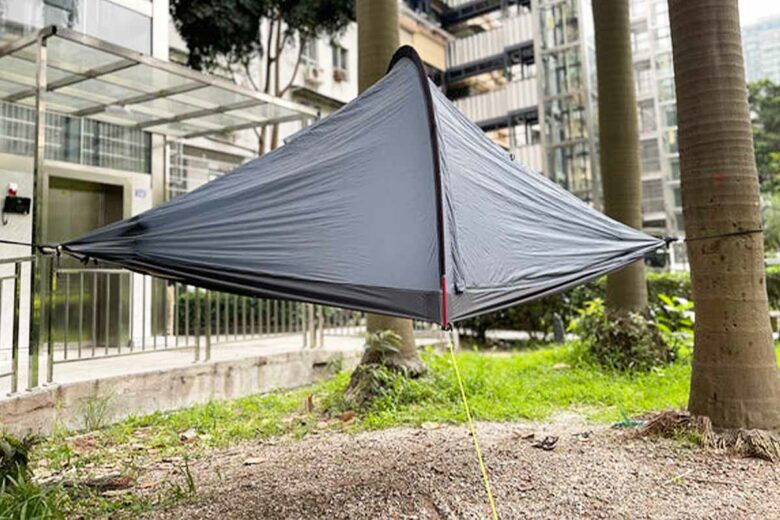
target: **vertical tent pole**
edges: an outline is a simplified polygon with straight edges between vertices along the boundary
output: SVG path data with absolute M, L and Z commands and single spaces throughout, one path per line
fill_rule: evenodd
M 44 34 L 39 34 L 36 45 L 36 83 L 35 106 L 35 122 L 33 172 L 33 197 L 31 242 L 36 245 L 41 243 L 45 209 L 43 205 L 45 183 L 44 174 L 45 148 L 45 122 L 46 107 L 45 92 L 47 85 L 47 41 Z M 43 265 L 40 251 L 33 245 L 33 258 L 31 262 L 29 304 L 28 389 L 37 387 L 39 382 L 39 351 L 43 325 L 42 318 L 44 303 L 42 296 L 43 282 Z M 36 311 L 36 297 L 38 297 L 39 307 Z

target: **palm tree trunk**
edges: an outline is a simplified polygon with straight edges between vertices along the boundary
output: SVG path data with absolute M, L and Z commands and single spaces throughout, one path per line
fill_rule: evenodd
M 398 0 L 358 0 L 356 9 L 358 28 L 358 69 L 359 91 L 362 92 L 384 76 L 390 60 L 399 45 Z M 402 368 L 409 375 L 419 375 L 425 371 L 425 367 L 418 355 L 411 320 L 386 316 L 368 314 L 367 319 L 368 332 L 373 333 L 384 330 L 394 330 L 403 340 L 398 353 L 387 357 L 389 364 Z
M 639 137 L 630 36 L 629 0 L 601 0 L 593 3 L 594 22 L 595 26 L 599 111 L 600 166 L 603 186 L 605 211 L 607 215 L 634 228 L 641 229 L 642 223 L 641 194 L 641 178 L 639 156 Z M 644 309 L 647 304 L 647 291 L 643 261 L 640 260 L 609 276 L 607 283 L 607 305 L 610 309 L 620 311 L 636 311 Z
M 692 413 L 709 416 L 715 427 L 780 428 L 780 377 L 770 326 L 765 278 L 762 234 L 754 231 L 761 228 L 758 181 L 747 98 L 737 0 L 669 0 L 676 82 L 683 209 L 696 311 L 694 356 L 689 407 Z

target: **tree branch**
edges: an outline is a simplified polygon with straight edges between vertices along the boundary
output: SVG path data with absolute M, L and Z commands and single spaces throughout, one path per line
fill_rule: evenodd
M 296 78 L 298 71 L 300 65 L 302 61 L 303 45 L 304 44 L 300 44 L 296 62 L 291 76 L 286 86 L 282 89 L 278 95 L 282 96 L 290 89 L 294 82 Z

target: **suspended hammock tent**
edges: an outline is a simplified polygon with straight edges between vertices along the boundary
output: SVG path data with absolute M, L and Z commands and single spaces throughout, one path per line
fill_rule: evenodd
M 454 107 L 426 77 L 418 54 L 410 47 L 402 47 L 396 54 L 385 77 L 340 110 L 291 137 L 285 145 L 189 193 L 143 213 L 63 244 L 63 250 L 81 257 L 109 261 L 129 269 L 208 288 L 261 297 L 286 298 L 431 321 L 445 324 L 565 290 L 617 269 L 662 246 L 663 242 L 606 217 L 546 178 L 517 163 Z

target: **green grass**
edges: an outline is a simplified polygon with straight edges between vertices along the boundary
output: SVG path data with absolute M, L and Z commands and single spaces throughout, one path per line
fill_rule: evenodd
M 38 485 L 22 474 L 16 477 L 0 483 L 0 520 L 64 519 L 64 505 L 66 498 L 60 488 L 56 487 Z
M 46 458 L 52 469 L 101 463 L 125 455 L 131 467 L 150 451 L 156 456 L 196 455 L 202 449 L 224 447 L 246 440 L 285 435 L 301 437 L 315 429 L 340 429 L 358 431 L 404 425 L 417 425 L 428 421 L 461 423 L 465 417 L 448 355 L 430 352 L 423 355 L 429 367 L 429 374 L 417 381 L 389 374 L 390 387 L 347 425 L 336 419 L 349 408 L 341 396 L 349 381 L 349 373 L 342 372 L 327 380 L 305 388 L 252 396 L 231 401 L 217 401 L 171 412 L 160 412 L 124 420 L 96 433 L 88 450 L 79 448 L 66 433 L 53 436 L 37 450 L 37 456 Z M 504 421 L 545 418 L 557 411 L 574 410 L 595 421 L 609 422 L 650 410 L 685 406 L 690 376 L 689 358 L 685 354 L 677 363 L 646 373 L 626 373 L 604 370 L 578 357 L 578 349 L 572 345 L 564 347 L 545 347 L 530 351 L 491 353 L 472 351 L 460 352 L 457 356 L 473 415 L 479 420 Z M 198 436 L 192 443 L 180 442 L 180 433 L 192 428 Z M 311 394 L 315 406 L 313 413 L 305 413 L 305 402 Z
M 103 465 L 123 467 L 125 474 L 136 478 L 153 461 L 168 457 L 182 457 L 178 476 L 164 488 L 146 496 L 132 494 L 108 498 L 89 490 L 69 491 L 68 511 L 89 517 L 142 512 L 158 504 L 186 499 L 196 493 L 194 483 L 187 479 L 187 460 L 200 457 L 206 451 L 246 441 L 286 435 L 298 439 L 314 431 L 329 430 L 353 432 L 407 425 L 414 426 L 427 422 L 462 423 L 465 418 L 449 355 L 430 351 L 423 356 L 429 367 L 428 375 L 414 381 L 389 373 L 385 374 L 390 383 L 368 409 L 360 411 L 354 419 L 344 423 L 339 416 L 349 409 L 342 396 L 351 375 L 345 371 L 310 387 L 227 401 L 217 401 L 171 412 L 160 412 L 124 420 L 85 437 L 74 437 L 65 431 L 53 436 L 37 447 L 33 454 L 33 466 L 45 466 L 50 470 L 69 469 L 83 477 Z M 478 421 L 540 420 L 560 411 L 575 411 L 596 422 L 613 422 L 654 410 L 686 406 L 690 375 L 690 348 L 683 349 L 677 362 L 660 369 L 630 373 L 606 370 L 591 363 L 576 343 L 561 347 L 537 347 L 532 350 L 491 352 L 463 351 L 456 355 L 472 411 Z M 179 434 L 193 428 L 197 435 L 194 440 L 183 442 Z M 314 410 L 307 413 L 305 404 L 310 397 L 314 402 Z

